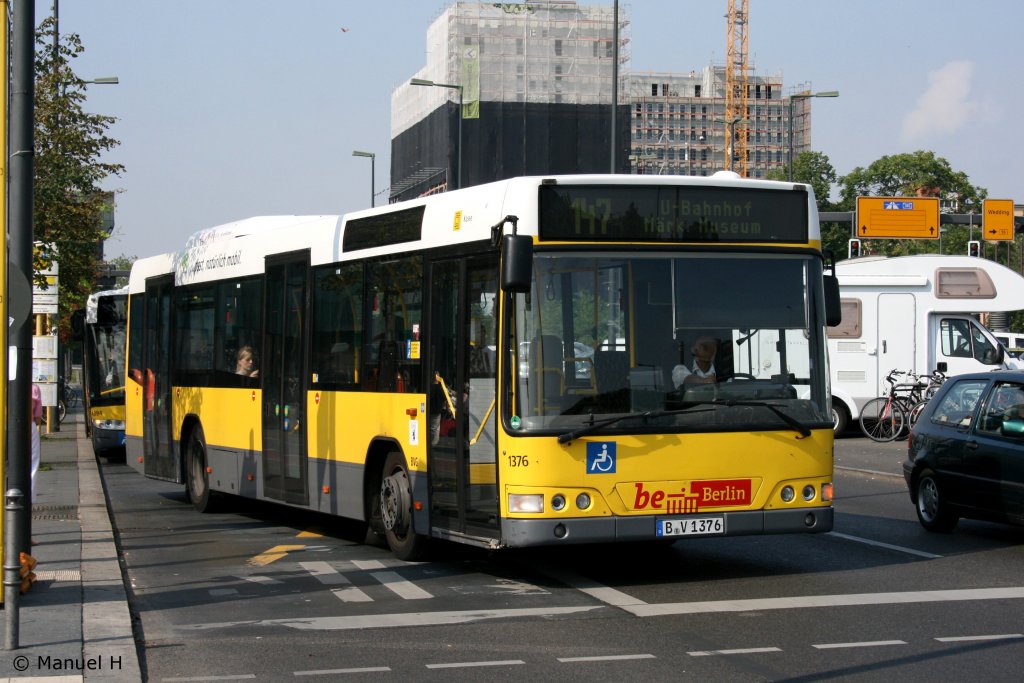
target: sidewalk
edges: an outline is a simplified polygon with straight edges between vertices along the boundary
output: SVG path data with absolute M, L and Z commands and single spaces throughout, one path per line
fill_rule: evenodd
M 41 467 L 37 477 L 37 501 L 32 510 L 33 556 L 38 560 L 36 584 L 19 600 L 19 650 L 0 650 L 0 681 L 142 681 L 141 672 L 132 631 L 126 593 L 97 462 L 83 424 L 83 412 L 69 414 L 58 433 L 43 434 L 41 442 Z M 7 614 L 0 610 L 0 646 L 4 643 Z

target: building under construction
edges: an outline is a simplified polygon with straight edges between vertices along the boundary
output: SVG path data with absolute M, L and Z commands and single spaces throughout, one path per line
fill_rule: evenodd
M 737 146 L 725 144 L 741 135 L 747 144 L 742 147 L 747 175 L 762 178 L 771 170 L 784 168 L 788 160 L 789 101 L 783 94 L 782 75 L 747 79 L 747 117 L 726 119 L 726 68 L 715 66 L 686 74 L 629 72 L 630 20 L 620 7 L 617 28 L 613 6 L 581 5 L 569 0 L 536 0 L 526 3 L 455 2 L 443 10 L 427 31 L 427 64 L 392 93 L 391 201 L 522 175 L 569 173 L 608 173 L 613 167 L 616 172 L 707 174 L 734 165 L 728 162 L 727 147 L 735 162 Z M 808 100 L 794 100 L 794 151 L 798 153 L 809 147 Z M 619 105 L 612 111 L 611 103 L 617 91 Z

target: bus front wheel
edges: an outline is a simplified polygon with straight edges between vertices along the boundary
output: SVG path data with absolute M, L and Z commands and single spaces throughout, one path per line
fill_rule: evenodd
M 411 482 L 404 458 L 400 452 L 392 451 L 386 458 L 382 477 L 380 493 L 380 512 L 386 540 L 394 555 L 403 560 L 417 560 L 425 554 L 428 537 L 416 533 L 413 527 Z
M 197 511 L 204 513 L 214 511 L 217 496 L 210 491 L 207 463 L 205 437 L 201 426 L 197 424 L 193 429 L 189 438 L 186 454 L 186 484 L 189 497 L 191 502 Z

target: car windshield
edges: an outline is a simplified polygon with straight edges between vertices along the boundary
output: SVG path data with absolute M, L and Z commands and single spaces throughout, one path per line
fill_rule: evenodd
M 820 302 L 808 282 L 820 282 L 820 261 L 805 256 L 731 255 L 719 254 L 625 257 L 613 254 L 536 254 L 534 261 L 534 281 L 531 293 L 515 295 L 510 367 L 516 368 L 512 426 L 522 430 L 556 430 L 563 434 L 603 419 L 607 431 L 791 429 L 790 419 L 808 426 L 829 425 Z

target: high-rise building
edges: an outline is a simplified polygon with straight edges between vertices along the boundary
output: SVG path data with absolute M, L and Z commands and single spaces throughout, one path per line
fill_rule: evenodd
M 391 201 L 522 175 L 568 173 L 608 173 L 612 167 L 612 102 L 615 76 L 615 15 L 612 5 L 582 5 L 570 0 L 537 0 L 527 3 L 458 2 L 444 8 L 427 30 L 427 63 L 392 94 Z M 780 75 L 749 77 L 748 116 L 739 122 L 725 123 L 725 66 L 711 66 L 686 74 L 629 72 L 630 21 L 625 10 L 619 7 L 619 105 L 615 110 L 615 172 L 708 174 L 726 167 L 726 143 L 728 135 L 747 135 L 748 175 L 760 178 L 773 169 L 783 170 L 788 162 L 788 104 Z M 809 148 L 809 100 L 794 100 L 794 152 Z

